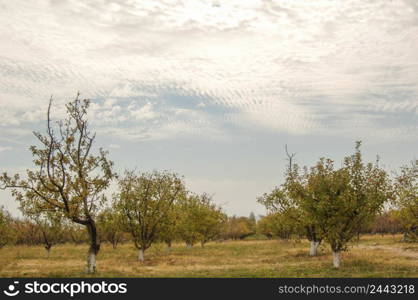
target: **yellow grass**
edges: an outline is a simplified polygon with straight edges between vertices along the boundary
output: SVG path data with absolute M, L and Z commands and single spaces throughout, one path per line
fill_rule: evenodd
M 308 242 L 279 241 L 275 240 L 265 241 L 230 241 L 219 243 L 214 242 L 207 244 L 205 248 L 198 246 L 188 249 L 182 244 L 175 244 L 169 253 L 162 244 L 155 245 L 146 252 L 146 260 L 143 264 L 137 260 L 137 250 L 130 244 L 121 245 L 115 250 L 108 244 L 103 245 L 98 257 L 98 271 L 94 277 L 418 277 L 418 244 L 399 243 L 400 236 L 363 236 L 359 243 L 353 243 L 342 256 L 342 266 L 338 271 L 332 268 L 330 252 L 327 245 L 321 246 L 319 257 L 308 257 Z M 42 246 L 17 246 L 5 247 L 0 250 L 0 277 L 83 277 L 88 276 L 84 273 L 87 245 L 68 245 L 54 246 L 48 259 Z

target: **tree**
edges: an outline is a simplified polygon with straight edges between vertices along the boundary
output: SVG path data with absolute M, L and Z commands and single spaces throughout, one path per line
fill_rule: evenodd
M 227 218 L 227 220 L 225 226 L 224 224 L 224 229 L 222 233 L 221 234 L 222 238 L 227 239 L 232 239 L 234 240 L 239 239 L 243 239 L 253 234 L 254 233 L 252 230 L 251 225 L 251 221 L 246 217 L 239 217 L 234 216 Z
M 282 228 L 294 227 L 294 232 L 300 233 L 304 232 L 305 237 L 310 241 L 310 245 L 309 256 L 317 256 L 317 250 L 323 238 L 319 230 L 319 224 L 317 224 L 316 220 L 308 217 L 306 212 L 303 208 L 303 202 L 307 200 L 302 197 L 300 191 L 307 188 L 304 182 L 304 177 L 300 174 L 300 170 L 298 165 L 294 163 L 295 153 L 290 154 L 286 144 L 285 151 L 287 157 L 288 165 L 285 172 L 285 182 L 278 187 L 275 187 L 270 193 L 266 193 L 257 199 L 259 203 L 265 206 L 268 212 L 280 217 L 280 221 L 282 224 Z M 295 195 L 296 187 L 299 193 Z
M 256 233 L 257 223 L 257 221 L 254 213 L 252 212 L 251 212 L 248 219 L 249 219 L 251 230 L 253 233 L 254 234 Z
M 363 165 L 360 149 L 361 142 L 356 142 L 356 153 L 344 159 L 344 166 L 340 169 L 334 170 L 333 160 L 327 159 L 322 159 L 305 174 L 303 183 L 293 181 L 293 195 L 299 198 L 302 209 L 307 212 L 307 217 L 313 220 L 318 225 L 321 234 L 330 244 L 333 254 L 333 266 L 338 269 L 340 265 L 340 252 L 346 249 L 348 242 L 358 235 L 364 225 L 371 221 L 383 206 L 384 202 L 391 197 L 391 188 L 387 173 L 378 167 L 378 163 Z
M 46 134 L 33 132 L 41 145 L 30 147 L 34 160 L 34 164 L 37 170 L 28 170 L 24 180 L 17 174 L 9 177 L 5 172 L 0 179 L 5 188 L 12 188 L 12 194 L 20 203 L 21 209 L 41 213 L 45 213 L 61 215 L 75 223 L 85 226 L 89 237 L 89 247 L 87 259 L 87 273 L 94 273 L 96 269 L 96 256 L 100 250 L 95 219 L 98 206 L 102 205 L 106 199 L 103 194 L 115 175 L 112 171 L 113 163 L 107 159 L 107 152 L 101 149 L 97 155 L 92 154 L 95 134 L 91 133 L 88 126 L 87 113 L 90 101 L 86 99 L 80 101 L 78 93 L 77 98 L 66 105 L 67 117 L 63 120 L 53 123 L 51 117 L 52 97 L 49 103 L 47 114 L 47 125 Z
M 400 208 L 404 229 L 404 241 L 418 241 L 418 159 L 416 159 L 408 166 L 403 166 L 401 169 L 401 174 L 396 177 L 395 185 L 396 197 L 395 204 Z
M 225 223 L 226 219 L 226 215 L 222 212 L 222 208 L 213 203 L 212 198 L 208 195 L 204 193 L 196 198 L 198 199 L 197 212 L 196 210 L 197 220 L 196 229 L 200 237 L 201 246 L 203 247 L 209 241 L 214 239 L 219 236 Z
M 12 225 L 13 221 L 11 216 L 9 212 L 2 207 L 0 207 L 0 249 L 2 248 L 6 245 L 10 243 L 14 240 L 13 229 Z
M 295 194 L 295 189 L 301 191 L 307 188 L 305 182 L 304 184 L 303 176 L 299 175 L 299 167 L 294 163 L 292 167 L 287 170 L 285 183 L 280 186 L 273 189 L 271 193 L 266 193 L 257 199 L 259 203 L 264 205 L 269 213 L 276 218 L 275 223 L 275 230 L 281 231 L 280 235 L 293 234 L 303 234 L 310 242 L 309 256 L 317 256 L 317 250 L 323 238 L 321 234 L 316 220 L 308 217 L 306 210 L 304 210 L 303 202 L 307 200 L 303 198 L 304 194 L 302 193 Z M 289 233 L 289 228 L 292 228 L 291 233 Z M 280 224 L 276 223 L 280 220 Z
M 116 249 L 118 244 L 123 240 L 124 234 L 121 228 L 121 216 L 116 210 L 114 204 L 113 206 L 105 209 L 98 214 L 97 221 L 99 230 L 99 234 L 101 238 L 112 244 L 113 249 Z
M 178 224 L 179 234 L 180 238 L 186 243 L 186 247 L 190 248 L 200 240 L 202 239 L 201 233 L 199 232 L 198 227 L 200 222 L 199 218 L 201 217 L 200 212 L 200 196 L 195 194 L 190 194 L 185 197 L 181 203 L 181 214 L 179 220 L 179 226 Z
M 258 221 L 257 228 L 257 233 L 260 234 L 264 235 L 269 239 L 271 239 L 276 236 L 275 232 L 275 228 L 276 222 L 275 214 L 270 213 L 265 216 L 261 216 L 260 220 Z
M 39 231 L 39 227 L 33 221 L 26 218 L 27 219 L 15 219 L 12 225 L 13 231 L 15 235 L 15 243 L 18 245 L 36 245 L 42 243 L 40 239 Z
M 171 250 L 172 242 L 178 238 L 180 230 L 179 227 L 179 222 L 182 213 L 181 209 L 181 205 L 178 203 L 182 200 L 178 199 L 180 201 L 176 201 L 173 205 L 171 209 L 167 212 L 167 217 L 161 220 L 158 234 L 158 240 L 165 243 L 167 246 L 167 250 L 169 251 Z
M 23 215 L 27 217 L 30 223 L 34 223 L 35 227 L 34 229 L 36 233 L 40 235 L 36 243 L 40 243 L 44 244 L 45 249 L 47 253 L 47 257 L 49 258 L 51 249 L 55 244 L 62 243 L 64 240 L 64 227 L 62 223 L 62 215 L 57 212 L 52 213 L 48 212 L 39 212 L 39 210 L 31 210 L 34 208 L 31 206 L 22 207 L 20 209 Z
M 260 219 L 257 225 L 257 232 L 266 236 L 270 239 L 274 237 L 285 239 L 290 239 L 293 234 L 298 234 L 298 228 L 294 227 L 294 223 L 287 221 L 289 220 L 285 215 L 278 213 L 270 213 Z
M 119 192 L 116 196 L 116 200 L 115 208 L 121 216 L 121 221 L 124 229 L 131 234 L 135 245 L 139 252 L 138 257 L 140 261 L 144 261 L 144 253 L 152 244 L 156 240 L 161 229 L 160 224 L 168 217 L 176 202 L 183 197 L 185 190 L 183 181 L 177 174 L 166 172 L 160 172 L 144 173 L 137 175 L 132 171 L 126 171 L 124 178 L 119 180 Z
M 65 222 L 64 227 L 64 231 L 67 240 L 75 244 L 75 245 L 79 245 L 85 243 L 87 243 L 89 239 L 86 231 L 83 227 L 82 225 L 76 223 L 70 222 Z
M 196 242 L 200 241 L 202 248 L 209 241 L 214 239 L 220 235 L 221 233 L 227 218 L 220 207 L 216 205 L 208 194 L 204 193 L 200 195 L 194 194 L 189 194 L 185 201 L 182 202 L 181 211 L 178 228 L 180 237 L 186 242 L 187 247 L 192 247 Z
M 37 215 L 35 216 L 33 215 L 29 217 L 34 221 L 38 228 L 41 235 L 41 241 L 43 242 L 45 249 L 47 253 L 47 257 L 49 258 L 50 252 L 52 247 L 57 244 L 64 242 L 64 228 L 61 222 L 61 218 L 55 215 L 51 216 L 43 214 L 45 215 Z
M 378 214 L 374 219 L 369 226 L 366 227 L 362 232 L 370 233 L 375 234 L 381 234 L 382 236 L 385 234 L 390 234 L 394 235 L 398 233 L 402 232 L 402 219 L 400 216 L 400 211 L 391 209 L 391 210 L 384 211 Z

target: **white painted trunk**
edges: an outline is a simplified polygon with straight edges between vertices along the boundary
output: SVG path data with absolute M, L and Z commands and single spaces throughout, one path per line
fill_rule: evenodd
M 138 256 L 138 260 L 142 262 L 145 260 L 144 255 L 144 251 L 143 249 L 139 249 Z
M 96 272 L 96 255 L 93 251 L 89 251 L 87 261 L 87 273 L 92 274 Z
M 186 244 L 186 247 L 190 249 L 191 247 L 192 249 L 192 245 L 190 244 Z
M 340 251 L 334 251 L 332 252 L 333 256 L 333 264 L 334 268 L 339 268 L 340 266 L 341 259 L 340 258 Z
M 311 241 L 310 248 L 310 250 L 309 255 L 312 256 L 316 256 L 317 254 L 317 250 L 320 244 L 320 242 L 316 241 Z

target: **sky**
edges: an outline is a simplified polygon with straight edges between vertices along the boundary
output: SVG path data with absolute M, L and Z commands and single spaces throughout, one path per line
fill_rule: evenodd
M 57 120 L 65 115 L 64 103 L 74 99 L 77 92 L 92 101 L 89 118 L 92 129 L 97 132 L 96 145 L 108 149 L 117 171 L 122 173 L 125 168 L 135 168 L 140 171 L 169 170 L 183 175 L 189 189 L 198 193 L 206 192 L 231 215 L 265 214 L 264 208 L 256 203 L 256 198 L 281 183 L 286 161 L 284 146 L 296 154 L 295 161 L 302 165 L 312 165 L 319 157 L 326 156 L 338 161 L 353 152 L 355 140 L 362 140 L 365 160 L 374 160 L 377 153 L 381 158 L 381 165 L 388 170 L 394 170 L 416 158 L 418 150 L 418 1 L 414 0 L 281 0 L 273 1 L 211 0 L 170 1 L 142 0 L 113 1 L 63 0 L 0 0 L 0 172 L 16 173 L 32 167 L 32 158 L 28 148 L 37 142 L 31 131 L 45 129 L 46 110 L 51 94 L 54 100 L 52 114 Z M 18 215 L 17 206 L 9 191 L 0 191 L 0 204 Z M 117 189 L 114 183 L 109 191 Z

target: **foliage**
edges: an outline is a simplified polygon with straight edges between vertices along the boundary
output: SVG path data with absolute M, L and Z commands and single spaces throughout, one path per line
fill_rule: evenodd
M 214 204 L 211 197 L 205 193 L 201 195 L 192 194 L 187 196 L 185 200 L 181 204 L 181 211 L 178 229 L 179 231 L 179 236 L 185 241 L 188 246 L 192 246 L 199 240 L 202 246 L 209 241 L 214 239 L 220 235 L 226 222 L 226 215 L 222 212 L 221 208 Z
M 405 233 L 404 238 L 405 241 L 418 241 L 418 159 L 415 160 L 409 165 L 401 167 L 401 174 L 397 176 L 395 183 L 396 198 L 395 203 L 399 207 L 402 217 L 402 221 Z
M 27 219 L 14 219 L 12 225 L 13 230 L 15 237 L 15 245 L 37 245 L 42 243 L 39 233 L 39 228 L 35 222 L 26 218 Z
M 403 232 L 403 222 L 400 210 L 394 210 L 392 209 L 378 214 L 371 223 L 362 230 L 362 233 L 366 233 L 379 234 L 383 235 L 386 234 L 390 234 L 395 235 L 395 234 Z
M 258 221 L 257 232 L 266 236 L 270 239 L 274 237 L 284 239 L 290 239 L 293 235 L 298 233 L 297 228 L 293 226 L 293 224 L 289 222 L 285 215 L 278 213 L 270 213 L 262 218 Z
M 364 225 L 371 221 L 391 196 L 391 188 L 387 173 L 378 167 L 378 163 L 363 165 L 360 149 L 361 142 L 357 142 L 355 154 L 344 159 L 344 167 L 335 171 L 333 161 L 329 159 L 322 159 L 301 177 L 301 180 L 292 182 L 292 195 L 298 198 L 302 209 L 307 213 L 307 217 L 317 223 L 321 233 L 331 246 L 332 250 L 336 253 L 346 249 L 347 243 L 359 234 Z M 339 257 L 334 266 L 339 267 Z
M 22 179 L 19 174 L 11 176 L 5 173 L 0 177 L 0 183 L 3 183 L 4 187 L 12 189 L 12 195 L 18 200 L 23 211 L 34 213 L 44 213 L 61 215 L 76 223 L 86 226 L 89 236 L 90 242 L 88 268 L 88 272 L 95 272 L 95 256 L 101 247 L 98 241 L 95 220 L 97 209 L 105 200 L 103 193 L 115 175 L 112 171 L 112 162 L 107 159 L 107 152 L 101 149 L 97 155 L 92 154 L 95 134 L 91 133 L 88 126 L 87 113 L 90 102 L 86 99 L 80 100 L 77 94 L 77 98 L 66 105 L 67 117 L 63 120 L 52 123 L 50 114 L 52 103 L 51 98 L 47 113 L 47 125 L 46 134 L 33 132 L 41 145 L 30 147 L 33 158 L 33 162 L 37 170 L 27 170 L 26 178 Z
M 42 215 L 31 216 L 38 228 L 40 233 L 42 242 L 49 255 L 49 252 L 53 245 L 65 242 L 65 236 L 64 227 L 62 223 L 60 218 L 55 215 L 51 216 L 47 214 L 40 214 Z
M 123 241 L 124 237 L 124 233 L 121 227 L 121 216 L 119 212 L 117 212 L 114 205 L 111 207 L 106 208 L 100 212 L 97 218 L 97 222 L 99 230 L 99 236 L 104 240 L 112 244 L 112 246 L 115 250 L 119 243 Z
M 251 235 L 255 234 L 256 231 L 252 229 L 252 222 L 249 218 L 245 217 L 240 217 L 232 216 L 227 219 L 223 232 L 221 233 L 221 237 L 224 239 L 232 239 L 234 240 L 239 239 L 243 239 Z
M 66 234 L 66 240 L 76 245 L 87 243 L 89 240 L 88 234 L 83 226 L 79 224 L 71 222 L 65 222 L 64 226 L 64 230 Z
M 255 233 L 257 230 L 257 220 L 254 213 L 252 212 L 251 212 L 248 219 L 249 221 L 250 226 L 250 230 Z
M 9 212 L 2 207 L 0 207 L 0 248 L 4 247 L 6 245 L 11 243 L 14 239 L 14 234 L 12 224 L 12 219 Z
M 196 243 L 203 238 L 199 231 L 200 217 L 201 219 L 200 210 L 200 195 L 191 194 L 186 196 L 180 205 L 181 213 L 180 215 L 178 228 L 179 232 L 179 236 L 186 244 L 189 247 L 193 246 Z
M 166 172 L 157 172 L 137 174 L 132 171 L 126 171 L 124 177 L 119 180 L 119 191 L 115 199 L 115 208 L 121 217 L 121 223 L 124 229 L 131 233 L 136 248 L 143 252 L 151 246 L 158 238 L 158 234 L 162 227 L 160 226 L 162 221 L 169 217 L 170 212 L 173 208 L 176 202 L 183 197 L 185 190 L 183 180 L 177 174 Z
M 158 235 L 157 240 L 166 243 L 167 247 L 170 248 L 173 242 L 181 237 L 179 236 L 180 230 L 179 228 L 180 224 L 180 220 L 182 213 L 182 209 L 181 202 L 184 200 L 180 198 L 173 205 L 171 209 L 168 211 L 166 217 L 160 221 Z
M 257 199 L 259 203 L 265 206 L 267 210 L 271 215 L 267 220 L 270 224 L 270 231 L 274 228 L 275 234 L 271 232 L 272 236 L 284 236 L 293 234 L 298 235 L 304 235 L 308 240 L 319 244 L 323 239 L 316 219 L 308 217 L 308 213 L 304 208 L 303 202 L 308 201 L 305 197 L 303 190 L 308 188 L 304 181 L 304 177 L 300 173 L 298 165 L 294 164 L 287 170 L 285 183 L 280 186 L 273 189 L 270 193 L 266 193 Z M 263 227 L 268 224 L 262 224 Z
M 195 224 L 195 229 L 197 232 L 202 246 L 209 241 L 214 239 L 219 236 L 222 230 L 226 220 L 226 215 L 222 212 L 221 208 L 214 204 L 211 197 L 207 194 L 203 194 L 194 198 L 197 199 L 197 205 L 192 207 L 196 210 L 191 214 L 194 216 Z

